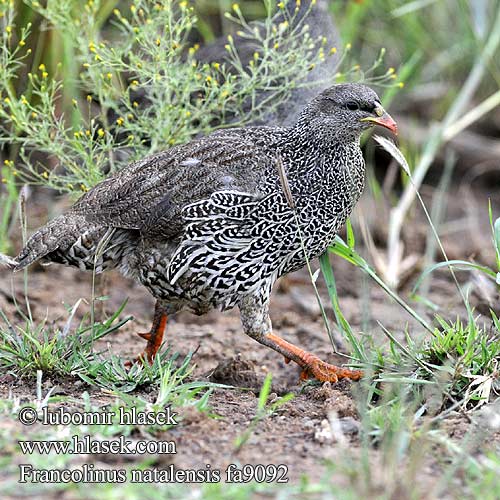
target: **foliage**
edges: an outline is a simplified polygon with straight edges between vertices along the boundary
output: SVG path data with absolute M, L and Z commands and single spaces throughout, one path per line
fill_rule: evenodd
M 2 59 L 0 67 L 0 123 L 4 137 L 1 142 L 19 145 L 19 156 L 27 171 L 9 164 L 15 175 L 22 175 L 25 180 L 46 185 L 62 191 L 86 191 L 102 179 L 106 172 L 113 172 L 130 161 L 190 139 L 196 134 L 209 132 L 233 119 L 233 125 L 241 125 L 271 112 L 288 96 L 295 82 L 303 78 L 322 56 L 322 40 L 312 40 L 305 25 L 291 18 L 277 26 L 270 1 L 266 1 L 266 18 L 256 28 L 248 25 L 236 6 L 235 18 L 244 37 L 255 44 L 255 55 L 248 67 L 243 67 L 232 36 L 228 36 L 225 56 L 228 62 L 203 63 L 197 60 L 198 44 L 191 45 L 189 36 L 196 23 L 194 11 L 187 2 L 133 0 L 127 13 L 116 9 L 112 12 L 108 30 L 100 30 L 102 3 L 98 1 L 82 4 L 73 0 L 64 0 L 43 6 L 35 0 L 27 3 L 56 29 L 66 34 L 65 41 L 78 68 L 74 85 L 72 124 L 60 109 L 65 83 L 59 66 L 52 75 L 43 61 L 29 74 L 24 87 L 16 78 L 31 49 L 25 50 L 31 26 L 21 27 L 18 39 L 14 33 L 15 13 L 10 3 L 3 19 Z M 257 95 L 266 89 L 266 99 L 257 100 Z M 42 152 L 48 157 L 43 163 L 38 160 Z

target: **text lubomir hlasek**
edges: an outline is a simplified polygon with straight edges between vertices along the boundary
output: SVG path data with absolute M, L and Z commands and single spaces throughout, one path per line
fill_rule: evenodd
M 171 407 L 165 407 L 164 411 L 139 411 L 134 407 L 128 409 L 120 406 L 117 411 L 76 412 L 70 411 L 63 407 L 52 410 L 47 407 L 43 407 L 39 421 L 44 425 L 110 425 L 114 423 L 118 423 L 121 425 L 177 425 L 178 423 L 175 418 L 178 413 L 171 411 Z M 118 422 L 113 422 L 115 418 L 118 418 Z

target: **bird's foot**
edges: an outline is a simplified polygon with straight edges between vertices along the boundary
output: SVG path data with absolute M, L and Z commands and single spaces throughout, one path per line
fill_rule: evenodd
M 150 346 L 147 346 L 139 355 L 135 357 L 131 360 L 127 360 L 125 363 L 125 367 L 130 370 L 134 364 L 142 362 L 142 363 L 146 362 L 150 364 L 150 365 L 153 363 L 156 352 L 153 352 L 153 350 L 148 348 Z
M 298 364 L 302 369 L 300 379 L 304 380 L 310 377 L 313 377 L 322 382 L 328 381 L 334 383 L 343 378 L 347 378 L 353 380 L 359 380 L 363 375 L 362 371 L 339 367 L 327 363 L 323 361 L 318 357 L 302 349 L 271 333 L 263 337 L 258 337 L 259 342 L 275 350 L 283 355 L 287 364 L 291 359 Z
M 359 380 L 363 375 L 363 371 L 339 367 L 325 362 L 316 356 L 308 353 L 307 352 L 304 361 L 303 369 L 300 376 L 300 380 L 307 380 L 308 378 L 313 377 L 322 382 L 328 381 L 334 383 L 338 382 L 339 379 L 346 378 L 353 380 Z
M 137 335 L 144 339 L 144 340 L 149 341 L 151 340 L 151 332 L 137 332 Z
M 152 326 L 150 332 L 142 333 L 137 333 L 139 336 L 147 341 L 146 347 L 139 355 L 125 363 L 125 368 L 130 369 L 134 363 L 145 362 L 152 364 L 156 355 L 160 348 L 167 322 L 167 316 L 163 311 L 158 302 L 155 307 L 155 312 Z

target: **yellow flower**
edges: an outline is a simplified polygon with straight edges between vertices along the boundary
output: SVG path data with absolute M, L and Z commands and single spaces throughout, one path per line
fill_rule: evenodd
M 88 103 L 92 102 L 92 97 L 89 93 L 86 97 L 87 102 L 90 102 Z
M 72 102 L 72 105 L 76 107 L 77 105 L 77 100 L 73 98 L 71 102 Z
M 136 108 L 139 106 L 138 102 L 136 101 L 133 102 L 133 107 Z
M 23 40 L 20 40 L 19 42 L 19 46 L 21 46 L 21 47 L 25 45 L 27 43 Z
M 116 121 L 116 122 L 118 126 L 122 126 L 124 123 L 124 119 L 121 117 L 119 117 Z
M 48 72 L 44 71 L 42 73 L 42 78 L 44 78 L 44 79 L 48 77 Z
M 155 42 L 157 46 L 160 46 L 161 44 L 161 39 L 159 37 L 155 40 L 157 41 Z
M 403 88 L 405 85 L 405 83 L 403 82 L 399 82 L 398 85 L 399 88 Z
M 46 70 L 46 66 L 42 63 L 41 63 L 38 68 L 40 71 L 44 71 Z
M 113 75 L 111 74 L 113 73 L 108 72 L 106 75 L 106 76 L 108 80 L 111 80 Z
M 46 179 L 48 179 L 49 175 L 48 172 L 44 171 L 42 174 L 42 176 Z
M 100 138 L 104 137 L 105 133 L 103 129 L 101 128 L 99 128 L 97 132 L 97 133 Z
M 91 132 L 88 128 L 85 132 L 85 134 L 88 138 L 89 137 L 91 136 Z
M 330 54 L 332 55 L 337 53 L 337 49 L 336 47 L 332 47 L 330 50 Z
M 9 34 L 11 34 L 12 30 L 12 27 L 10 26 L 6 26 L 5 31 Z

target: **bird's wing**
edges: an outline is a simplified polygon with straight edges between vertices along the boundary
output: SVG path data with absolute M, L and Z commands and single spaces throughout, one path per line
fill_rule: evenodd
M 220 191 L 238 191 L 257 194 L 259 182 L 266 165 L 276 160 L 262 148 L 257 131 L 253 136 L 247 129 L 228 129 L 154 155 L 130 165 L 117 174 L 103 181 L 83 196 L 72 209 L 85 216 L 87 220 L 111 227 L 140 230 L 144 235 L 161 235 L 167 238 L 179 233 L 183 226 L 181 212 L 184 207 L 197 201 L 209 198 L 214 193 Z

